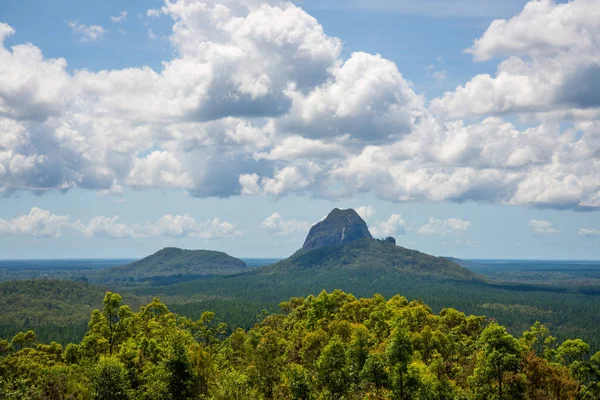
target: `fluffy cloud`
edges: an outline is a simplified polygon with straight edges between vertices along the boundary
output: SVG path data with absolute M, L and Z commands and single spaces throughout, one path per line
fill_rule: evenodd
M 531 220 L 528 224 L 531 228 L 533 233 L 538 236 L 548 236 L 556 234 L 561 233 L 561 231 L 553 227 L 553 225 L 551 222 L 540 220 Z
M 371 206 L 361 206 L 355 209 L 355 210 L 359 215 L 362 219 L 367 220 L 371 218 L 376 212 L 376 209 Z
M 39 193 L 51 190 L 87 189 L 116 194 L 126 189 L 177 188 L 199 197 L 245 195 L 279 197 L 294 193 L 336 199 L 368 193 L 389 201 L 473 201 L 565 209 L 596 209 L 600 207 L 600 110 L 596 95 L 600 61 L 598 9 L 592 0 L 575 0 L 565 4 L 532 0 L 518 16 L 493 23 L 469 50 L 477 61 L 502 57 L 495 76 L 480 75 L 429 103 L 406 81 L 394 63 L 380 56 L 357 51 L 343 58 L 342 40 L 327 35 L 317 20 L 293 4 L 275 1 L 235 0 L 211 1 L 171 0 L 146 15 L 172 20 L 171 43 L 175 54 L 158 71 L 147 67 L 97 71 L 86 70 L 70 71 L 65 59 L 48 59 L 33 43 L 6 48 L 3 40 L 15 32 L 9 25 L 0 24 L 0 192 L 5 196 L 24 189 Z M 83 34 L 85 25 L 71 24 Z M 567 117 L 572 124 L 560 124 Z
M 71 29 L 74 34 L 78 35 L 81 41 L 95 41 L 101 38 L 107 32 L 102 26 L 98 25 L 87 25 L 72 21 L 68 21 L 67 24 Z
M 595 0 L 574 0 L 564 4 L 557 4 L 552 0 L 531 0 L 520 14 L 508 20 L 494 20 L 485 33 L 466 52 L 471 53 L 476 61 L 483 61 L 498 57 L 507 57 L 499 65 L 495 76 L 478 75 L 464 85 L 432 102 L 433 109 L 450 117 L 493 114 L 561 111 L 566 113 L 572 108 L 586 109 L 600 106 L 597 96 L 593 95 L 599 73 L 600 53 L 600 11 Z
M 11 220 L 0 219 L 0 235 L 14 235 L 40 237 L 51 237 L 56 238 L 62 236 L 65 231 L 70 228 L 71 224 L 69 215 L 57 215 L 45 210 L 36 207 L 31 209 L 29 214 L 21 216 Z
M 306 95 L 295 92 L 293 105 L 288 120 L 284 122 L 285 128 L 297 131 L 309 137 L 337 137 L 347 135 L 365 142 L 383 142 L 401 136 L 411 131 L 423 110 L 423 99 L 416 95 L 408 83 L 402 76 L 394 63 L 379 56 L 363 53 L 354 53 L 340 67 L 333 70 L 333 79 Z
M 600 237 L 600 229 L 595 229 L 581 228 L 580 230 L 579 228 L 578 234 L 584 237 Z
M 441 236 L 460 234 L 464 234 L 473 224 L 469 221 L 463 220 L 456 218 L 450 218 L 446 220 L 440 220 L 430 216 L 429 222 L 418 229 L 418 234 L 437 235 L 443 235 Z
M 108 217 L 104 216 L 96 216 L 86 223 L 79 220 L 74 221 L 67 215 L 57 215 L 39 208 L 32 208 L 28 214 L 9 220 L 0 219 L 0 235 L 14 235 L 40 237 L 50 237 L 57 238 L 66 234 L 81 234 L 85 237 L 136 238 L 155 236 L 167 236 L 180 237 L 189 236 L 207 239 L 233 237 L 240 236 L 242 232 L 229 222 L 214 218 L 203 222 L 199 222 L 189 215 L 175 215 L 167 214 L 153 222 L 149 221 L 143 224 L 136 223 L 132 224 L 122 223 L 119 216 Z
M 98 237 L 121 238 L 136 238 L 145 236 L 142 227 L 139 225 L 130 225 L 119 222 L 120 216 L 109 217 L 103 216 L 93 217 L 89 223 L 85 224 L 79 222 L 74 226 L 75 230 L 80 231 L 84 236 L 89 238 Z
M 399 214 L 393 214 L 385 221 L 377 221 L 374 225 L 369 228 L 373 236 L 378 237 L 385 237 L 399 235 L 404 235 L 408 227 L 405 222 Z
M 307 234 L 311 226 L 309 222 L 293 220 L 284 220 L 282 216 L 276 212 L 270 216 L 265 219 L 262 223 L 263 226 L 271 232 L 280 235 L 286 236 L 298 233 L 301 234 Z

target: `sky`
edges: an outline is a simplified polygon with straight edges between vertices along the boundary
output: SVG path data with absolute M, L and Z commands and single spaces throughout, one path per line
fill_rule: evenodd
M 309 228 L 334 208 L 356 208 L 376 237 L 393 236 L 399 245 L 438 255 L 473 258 L 600 259 L 600 9 L 596 0 L 551 1 L 413 0 L 307 0 L 292 2 L 273 0 L 110 0 L 0 1 L 0 259 L 141 257 L 167 246 L 221 250 L 238 257 L 286 257 L 301 247 Z

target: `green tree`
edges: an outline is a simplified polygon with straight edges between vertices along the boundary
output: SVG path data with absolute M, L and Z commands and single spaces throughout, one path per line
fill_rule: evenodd
M 193 395 L 194 371 L 191 364 L 188 349 L 180 340 L 176 340 L 173 344 L 173 351 L 171 356 L 166 362 L 166 366 L 167 370 L 170 374 L 169 387 L 169 391 L 173 399 L 184 400 L 191 398 Z
M 408 370 L 408 366 L 412 357 L 413 349 L 412 343 L 410 339 L 410 332 L 407 323 L 403 320 L 397 321 L 397 323 L 390 337 L 390 340 L 386 348 L 386 356 L 388 363 L 391 367 L 393 376 L 393 387 L 396 399 L 406 399 L 405 387 L 405 375 Z
M 360 375 L 362 381 L 375 387 L 377 394 L 380 393 L 382 388 L 387 387 L 389 381 L 389 377 L 386 370 L 386 364 L 384 355 L 380 353 L 371 353 L 365 363 Z
M 309 373 L 303 366 L 294 363 L 290 365 L 287 369 L 286 374 L 291 395 L 294 400 L 309 400 L 310 396 L 312 383 L 311 382 L 311 377 Z
M 102 357 L 95 366 L 93 372 L 92 380 L 94 399 L 99 400 L 125 400 L 129 399 L 128 391 L 130 387 L 126 371 L 122 363 L 115 358 L 111 357 Z
M 334 336 L 324 348 L 316 363 L 317 378 L 326 395 L 331 399 L 340 399 L 346 394 L 350 386 L 350 381 L 348 373 L 348 363 L 346 353 L 346 349 L 342 341 L 338 336 Z
M 505 328 L 496 323 L 492 323 L 483 331 L 478 341 L 478 345 L 480 349 L 474 374 L 474 379 L 479 396 L 483 395 L 487 398 L 494 398 L 501 399 L 508 398 L 515 399 L 520 397 L 515 380 L 511 380 L 511 386 L 506 388 L 506 375 L 510 373 L 515 373 L 519 371 L 520 367 L 522 349 L 517 339 L 508 333 Z M 509 392 L 509 398 L 505 395 Z

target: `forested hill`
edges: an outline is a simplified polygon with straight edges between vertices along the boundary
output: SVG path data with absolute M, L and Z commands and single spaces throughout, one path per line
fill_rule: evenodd
M 223 252 L 204 250 L 187 250 L 176 248 L 165 248 L 155 253 L 138 261 L 123 266 L 106 269 L 91 279 L 95 282 L 114 282 L 141 281 L 173 276 L 183 277 L 187 279 L 210 276 L 233 275 L 247 271 L 246 263 Z
M 579 339 L 557 341 L 546 327 L 538 323 L 515 337 L 496 322 L 447 308 L 437 314 L 421 301 L 410 301 L 399 295 L 386 299 L 379 295 L 360 299 L 340 291 L 293 299 L 281 304 L 284 314 L 266 316 L 250 330 L 237 329 L 228 335 L 224 324 L 216 324 L 213 312 L 206 312 L 192 320 L 174 315 L 158 298 L 137 312 L 122 304 L 119 294 L 106 293 L 102 309 L 92 311 L 87 334 L 79 344 L 39 344 L 35 332 L 23 332 L 0 342 L 0 399 L 35 399 L 126 400 L 130 399 L 245 400 L 319 400 L 400 399 L 404 400 L 455 399 L 540 400 L 544 399 L 591 400 L 600 398 L 600 352 L 593 355 L 588 344 Z
M 284 274 L 289 270 L 299 271 L 304 270 L 308 275 L 317 270 L 340 270 L 372 272 L 380 271 L 399 272 L 416 276 L 425 276 L 433 278 L 470 281 L 478 281 L 484 279 L 466 268 L 441 257 L 437 257 L 395 245 L 394 241 L 365 238 L 360 240 L 340 245 L 324 247 L 309 251 L 301 250 L 290 257 L 275 264 L 262 268 L 259 272 L 263 274 Z

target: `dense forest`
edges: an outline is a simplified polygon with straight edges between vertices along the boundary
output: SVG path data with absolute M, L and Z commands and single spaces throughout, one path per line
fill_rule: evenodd
M 0 340 L 0 399 L 224 399 L 505 399 L 600 399 L 600 352 L 591 355 L 589 345 L 580 339 L 557 341 L 545 326 L 537 323 L 517 338 L 493 320 L 447 308 L 436 314 L 426 304 L 397 295 L 387 300 L 379 295 L 360 299 L 338 290 L 304 298 L 293 298 L 281 304 L 282 314 L 265 315 L 262 320 L 249 330 L 238 328 L 229 334 L 226 325 L 216 322 L 214 313 L 206 312 L 194 319 L 178 316 L 157 299 L 135 312 L 123 303 L 120 295 L 109 292 L 105 295 L 102 308 L 91 313 L 87 332 L 81 342 L 66 345 L 40 343 L 33 331 L 21 332 L 10 340 Z

